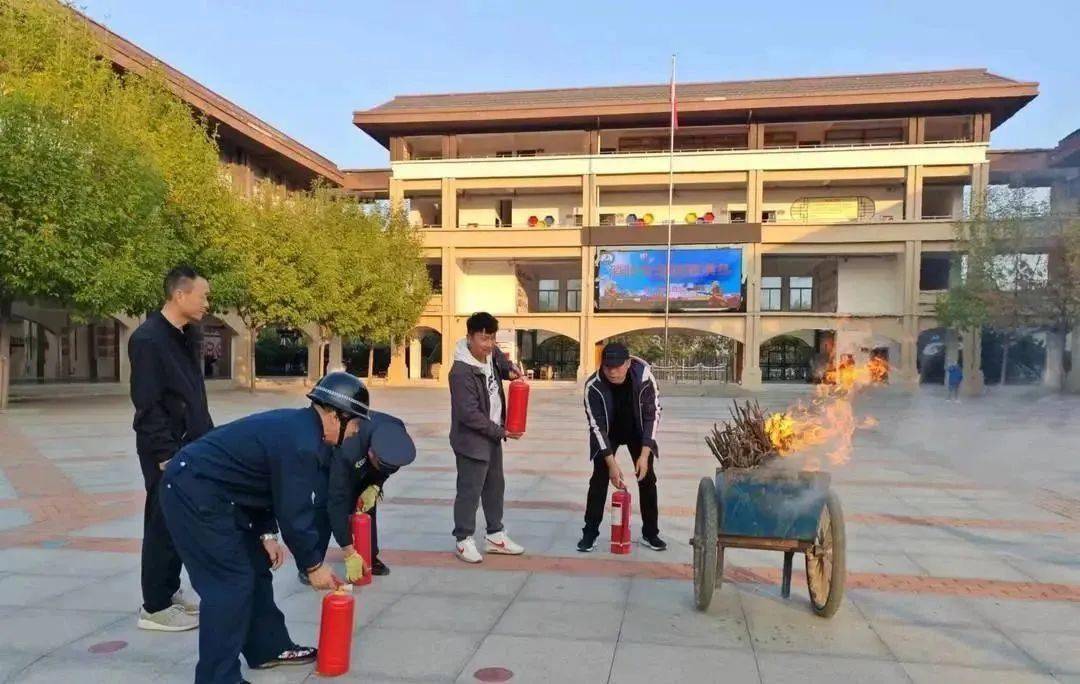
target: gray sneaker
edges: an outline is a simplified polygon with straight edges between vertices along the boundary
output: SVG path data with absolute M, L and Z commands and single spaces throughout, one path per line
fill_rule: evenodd
M 199 602 L 186 598 L 183 590 L 181 589 L 176 592 L 172 597 L 172 605 L 180 606 L 189 615 L 198 616 L 200 611 Z
M 151 614 L 141 607 L 137 625 L 139 629 L 172 632 L 186 631 L 197 628 L 199 624 L 198 616 L 188 614 L 181 605 L 173 604 L 167 608 Z

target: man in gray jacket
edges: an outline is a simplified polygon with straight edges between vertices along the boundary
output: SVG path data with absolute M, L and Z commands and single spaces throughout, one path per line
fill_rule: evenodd
M 485 552 L 517 556 L 524 553 L 524 548 L 512 541 L 505 533 L 503 524 L 504 484 L 502 440 L 519 439 L 522 434 L 508 433 L 505 428 L 506 402 L 501 381 L 520 377 L 520 372 L 495 345 L 498 320 L 487 312 L 472 314 L 467 321 L 467 337 L 458 343 L 453 364 L 448 376 L 451 398 L 450 444 L 456 458 L 457 480 L 454 516 L 455 555 L 467 563 L 478 563 L 484 560 L 473 539 L 477 507 L 482 502 L 486 521 Z

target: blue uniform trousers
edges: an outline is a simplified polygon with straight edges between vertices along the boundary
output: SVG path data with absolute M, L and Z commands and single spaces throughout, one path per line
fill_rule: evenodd
M 242 679 L 238 656 L 241 652 L 250 666 L 267 662 L 293 646 L 281 612 L 275 604 L 269 559 L 255 531 L 246 528 L 225 491 L 213 482 L 196 477 L 187 470 L 169 467 L 166 472 L 160 492 L 160 500 L 168 527 L 195 589 L 201 597 L 199 655 L 195 676 L 195 684 L 238 684 Z

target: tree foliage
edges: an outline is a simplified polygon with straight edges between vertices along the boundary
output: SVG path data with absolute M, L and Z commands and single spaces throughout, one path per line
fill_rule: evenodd
M 48 0 L 5 0 L 0 7 L 0 89 L 4 102 L 0 116 L 3 174 L 0 198 L 0 249 L 6 249 L 0 271 L 0 298 L 51 296 L 86 314 L 145 311 L 159 302 L 161 273 L 171 265 L 185 260 L 212 274 L 225 259 L 209 247 L 208 236 L 233 220 L 233 201 L 219 167 L 217 149 L 204 123 L 193 117 L 190 108 L 169 91 L 161 74 L 117 75 L 88 28 L 67 6 Z
M 1053 215 L 1045 203 L 1035 201 L 1028 191 L 995 188 L 987 203 L 971 220 L 958 225 L 957 240 L 963 247 L 960 266 L 961 276 L 937 302 L 938 320 L 944 325 L 961 329 L 992 328 L 1001 341 L 1004 352 L 1022 336 L 1035 330 L 1062 337 L 1080 322 L 1080 221 L 1074 216 Z M 1003 358 L 1000 372 L 1005 373 L 1005 362 Z

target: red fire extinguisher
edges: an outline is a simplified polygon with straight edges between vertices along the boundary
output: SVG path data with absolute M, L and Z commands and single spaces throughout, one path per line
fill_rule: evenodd
M 623 555 L 631 553 L 630 532 L 630 518 L 631 496 L 628 490 L 618 489 L 612 493 L 611 508 L 611 553 Z
M 519 378 L 512 381 L 509 386 L 506 427 L 508 433 L 520 434 L 526 432 L 527 413 L 530 387 L 525 380 Z
M 324 676 L 336 676 L 344 674 L 349 671 L 354 620 L 355 599 L 349 592 L 351 587 L 345 585 L 332 592 L 327 593 L 323 600 L 316 666 L 317 674 Z
M 372 582 L 371 565 L 373 561 L 371 545 L 371 516 L 366 513 L 357 512 L 350 516 L 350 524 L 354 550 L 363 558 L 365 565 L 364 573 L 361 579 L 352 584 L 358 586 L 368 585 Z

